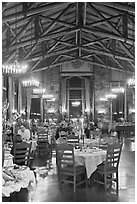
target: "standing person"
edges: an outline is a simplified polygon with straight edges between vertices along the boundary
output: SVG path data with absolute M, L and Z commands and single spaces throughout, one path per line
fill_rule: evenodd
M 87 125 L 84 130 L 84 132 L 86 136 L 86 138 L 90 138 L 90 128 L 88 124 Z
M 23 125 L 21 125 L 19 131 L 18 129 L 18 134 L 20 134 L 22 138 L 23 141 L 29 141 L 30 139 L 30 130 L 25 128 L 25 126 Z

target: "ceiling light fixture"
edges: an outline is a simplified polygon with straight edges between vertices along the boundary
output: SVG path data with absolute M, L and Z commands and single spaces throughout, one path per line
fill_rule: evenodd
M 80 101 L 72 101 L 72 106 L 74 107 L 78 107 L 80 105 Z
M 25 74 L 28 68 L 28 65 L 24 63 L 19 63 L 18 59 L 19 57 L 19 51 L 17 47 L 17 4 L 16 2 L 15 11 L 15 16 L 16 14 L 15 21 L 15 47 L 16 45 L 15 52 L 15 61 L 14 59 L 13 63 L 4 63 L 2 66 L 2 70 L 3 74 L 14 75 Z
M 31 88 L 35 87 L 39 87 L 40 83 L 39 85 L 39 82 L 32 77 L 28 80 L 26 80 L 22 81 L 24 87 Z

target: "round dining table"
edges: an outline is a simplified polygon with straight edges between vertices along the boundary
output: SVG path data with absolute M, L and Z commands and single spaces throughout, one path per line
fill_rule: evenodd
M 97 148 L 91 148 L 93 149 L 88 148 L 84 149 L 85 148 L 81 149 L 83 150 L 77 149 L 74 151 L 75 159 L 75 164 L 78 165 L 84 165 L 86 168 L 87 178 L 90 178 L 91 174 L 96 170 L 97 166 L 105 160 L 106 156 L 106 150 L 104 150 Z

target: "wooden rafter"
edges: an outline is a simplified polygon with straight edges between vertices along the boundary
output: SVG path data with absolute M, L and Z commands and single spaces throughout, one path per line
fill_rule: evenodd
M 118 68 L 117 69 L 125 71 L 125 63 L 126 67 L 129 71 L 134 72 L 135 68 L 135 5 L 130 3 L 108 2 L 31 2 L 23 2 L 19 3 L 10 2 L 4 5 L 2 15 L 3 19 L 2 30 L 2 59 L 4 63 L 12 62 L 15 58 L 16 50 L 22 50 L 23 58 L 26 61 L 30 63 L 32 59 L 31 67 L 32 66 L 30 71 L 38 71 L 53 67 L 66 62 L 70 62 L 76 59 L 84 60 L 98 67 L 107 68 L 105 59 L 107 56 L 109 64 L 112 69 Z M 30 26 L 30 24 L 37 15 L 37 23 Z M 49 43 L 46 49 L 43 45 L 45 41 Z M 36 27 L 38 28 L 38 36 L 35 35 Z M 9 30 L 10 34 L 8 35 L 7 29 Z M 10 36 L 10 41 L 8 41 L 8 36 Z M 17 25 L 17 29 L 15 29 L 15 25 Z M 45 64 L 47 60 L 49 64 Z
M 26 15 L 29 16 L 41 13 L 49 10 L 50 9 L 54 9 L 60 7 L 64 5 L 67 5 L 71 3 L 65 2 L 60 3 L 58 2 L 54 2 L 56 3 L 51 3 L 44 6 L 38 7 L 37 7 L 33 9 L 28 10 Z M 24 13 L 21 11 L 21 12 L 16 13 L 18 14 L 14 14 L 14 13 L 3 17 L 2 22 L 3 20 L 3 24 L 4 23 L 8 21 L 14 20 L 16 18 L 24 17 Z

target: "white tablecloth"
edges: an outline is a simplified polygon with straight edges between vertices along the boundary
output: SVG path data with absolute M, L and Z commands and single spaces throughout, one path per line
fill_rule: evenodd
M 11 171 L 13 174 L 17 179 L 11 180 L 4 182 L 4 178 L 2 184 L 2 196 L 5 197 L 9 197 L 11 193 L 15 192 L 19 192 L 21 189 L 22 188 L 28 188 L 30 183 L 31 188 L 32 187 L 34 187 L 36 183 L 35 184 L 35 179 L 34 172 L 29 169 L 29 167 L 24 166 L 20 166 L 20 168 L 19 169 L 15 169 L 12 167 L 8 167 L 8 171 Z M 3 171 L 5 170 L 3 167 Z
M 76 165 L 85 165 L 87 174 L 87 178 L 89 178 L 94 171 L 96 170 L 97 166 L 105 160 L 106 156 L 106 150 L 96 149 L 92 149 L 94 150 L 88 150 L 92 152 L 85 152 L 77 150 L 75 150 L 75 161 Z
M 95 139 L 84 139 L 84 145 L 88 145 L 90 147 L 99 146 L 100 140 L 99 138 Z M 83 140 L 80 140 L 80 144 L 83 144 Z
M 13 155 L 9 154 L 6 154 L 5 152 L 4 165 L 3 164 L 4 167 L 9 166 L 13 166 Z

